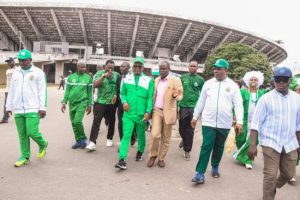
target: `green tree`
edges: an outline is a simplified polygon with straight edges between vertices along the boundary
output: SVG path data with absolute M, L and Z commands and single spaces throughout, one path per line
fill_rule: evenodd
M 266 55 L 261 53 L 254 48 L 244 44 L 234 43 L 228 43 L 222 45 L 217 49 L 210 55 L 208 57 L 205 63 L 205 68 L 203 73 L 205 77 L 213 77 L 213 66 L 212 66 L 217 59 L 222 58 L 229 60 L 230 66 L 228 72 L 228 76 L 233 79 L 241 79 L 246 72 L 254 70 L 257 71 L 261 71 L 264 75 L 265 79 L 265 83 L 269 83 L 271 79 L 273 72 L 272 68 L 270 64 Z

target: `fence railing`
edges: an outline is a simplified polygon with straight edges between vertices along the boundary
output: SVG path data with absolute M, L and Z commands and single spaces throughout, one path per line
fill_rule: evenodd
M 78 54 L 61 54 L 63 53 L 55 54 L 37 53 L 32 53 L 32 58 L 33 62 L 51 61 L 64 60 L 78 60 Z M 3 63 L 5 63 L 5 61 L 8 57 L 12 57 L 16 58 L 18 52 L 10 51 L 2 51 L 4 52 L 0 52 L 0 64 Z M 17 60 L 16 61 L 17 63 Z

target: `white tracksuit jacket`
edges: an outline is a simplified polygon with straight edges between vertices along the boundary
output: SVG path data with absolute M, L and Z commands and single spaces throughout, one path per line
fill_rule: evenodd
M 47 104 L 47 89 L 45 76 L 44 72 L 40 69 L 32 65 L 30 69 L 26 70 L 22 70 L 20 67 L 15 70 L 12 75 L 7 99 L 6 108 L 7 111 L 12 111 L 17 114 L 23 114 L 33 112 L 37 112 L 40 110 L 46 110 Z
M 239 124 L 243 124 L 243 112 L 244 114 L 242 97 L 238 85 L 228 77 L 222 81 L 218 81 L 215 77 L 205 82 L 201 91 L 200 96 L 196 105 L 194 109 L 193 119 L 197 120 L 201 114 L 202 121 L 202 125 L 217 128 L 230 129 L 232 125 L 233 117 L 233 109 L 234 109 L 238 125 Z

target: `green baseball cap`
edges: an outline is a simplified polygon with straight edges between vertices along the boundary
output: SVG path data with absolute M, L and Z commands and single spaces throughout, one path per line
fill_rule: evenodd
M 19 59 L 27 59 L 32 58 L 32 55 L 30 51 L 26 49 L 23 49 L 19 51 L 17 57 Z
M 229 67 L 229 62 L 225 59 L 220 59 L 216 60 L 216 62 L 212 65 L 215 67 L 219 68 L 223 68 L 228 69 Z
M 160 75 L 159 71 L 159 67 L 157 66 L 152 67 L 152 68 L 151 72 L 152 70 L 152 75 L 155 76 L 159 76 Z
M 135 57 L 134 62 L 135 64 L 137 62 L 142 64 L 143 66 L 144 64 L 144 58 L 142 57 Z

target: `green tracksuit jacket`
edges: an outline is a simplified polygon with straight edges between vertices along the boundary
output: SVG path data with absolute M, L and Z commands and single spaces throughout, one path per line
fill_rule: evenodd
M 146 124 L 143 120 L 144 114 L 148 112 L 149 114 L 152 112 L 153 102 L 154 83 L 153 79 L 143 74 L 140 76 L 136 76 L 132 74 L 131 75 L 127 75 L 122 84 L 121 93 L 121 100 L 123 104 L 128 103 L 130 108 L 128 112 L 124 111 L 123 118 L 123 135 L 120 148 L 119 155 L 119 159 L 126 159 L 129 145 L 134 127 L 136 126 L 136 130 L 138 137 L 138 151 L 143 153 L 145 148 L 145 130 Z
M 62 99 L 62 104 L 67 104 L 69 101 L 69 113 L 72 125 L 73 130 L 75 135 L 75 140 L 77 141 L 86 138 L 83 126 L 82 121 L 86 108 L 93 105 L 93 97 L 92 90 L 93 92 L 92 82 L 92 78 L 87 74 L 86 73 L 82 74 L 76 73 L 72 73 L 67 79 L 66 84 L 66 88 L 63 100 Z
M 121 99 L 123 105 L 126 101 L 129 105 L 131 109 L 127 112 L 123 113 L 129 116 L 135 115 L 144 116 L 145 112 L 151 113 L 152 111 L 153 103 L 154 81 L 149 77 L 143 74 L 139 77 L 140 76 L 135 76 L 131 74 L 132 75 L 127 75 L 125 79 L 123 81 L 121 91 Z

